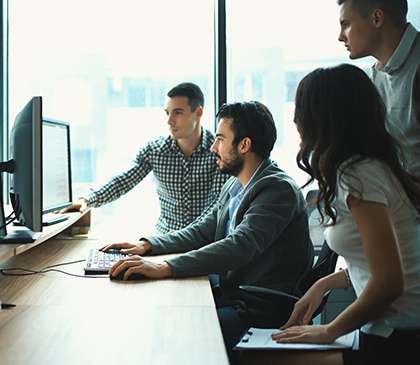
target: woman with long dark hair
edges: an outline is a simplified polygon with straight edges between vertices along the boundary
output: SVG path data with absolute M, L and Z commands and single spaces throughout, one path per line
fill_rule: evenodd
M 379 94 L 367 75 L 358 67 L 347 64 L 334 67 L 317 69 L 306 76 L 299 84 L 296 95 L 295 122 L 301 137 L 300 151 L 297 158 L 298 165 L 311 176 L 309 182 L 316 180 L 319 186 L 319 193 L 316 204 L 327 227 L 325 231 L 326 239 L 331 248 L 346 259 L 347 269 L 339 271 L 317 281 L 297 304 L 288 322 L 282 327 L 283 331 L 272 335 L 276 342 L 290 342 L 330 343 L 340 336 L 360 328 L 360 351 L 289 354 L 276 359 L 282 364 L 292 363 L 353 364 L 387 364 L 398 359 L 407 358 L 410 352 L 416 353 L 412 361 L 418 363 L 420 354 L 420 179 L 406 172 L 399 146 L 385 128 L 385 109 Z M 322 325 L 308 325 L 312 314 L 321 302 L 324 293 L 330 289 L 347 287 L 354 286 L 358 298 L 330 323 Z

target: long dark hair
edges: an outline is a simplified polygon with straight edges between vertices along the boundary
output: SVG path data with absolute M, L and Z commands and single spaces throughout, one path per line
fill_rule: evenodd
M 368 159 L 376 159 L 386 164 L 399 181 L 415 209 L 420 213 L 420 178 L 410 175 L 405 169 L 401 149 L 396 141 L 387 131 L 385 125 L 386 111 L 380 95 L 366 73 L 357 67 L 349 64 L 343 64 L 330 68 L 318 68 L 303 78 L 299 84 L 296 94 L 295 121 L 302 141 L 297 158 L 298 166 L 311 176 L 306 185 L 317 179 L 319 186 L 319 192 L 316 203 L 324 223 L 323 210 L 332 220 L 332 226 L 336 223 L 337 216 L 332 204 L 336 196 L 337 184 L 344 172 L 351 166 L 358 162 Z

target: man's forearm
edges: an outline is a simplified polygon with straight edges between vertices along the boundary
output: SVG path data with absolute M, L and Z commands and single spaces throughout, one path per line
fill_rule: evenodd
M 172 277 L 172 272 L 171 267 L 166 261 L 162 263 L 159 269 L 160 270 L 162 274 L 162 278 L 165 278 Z

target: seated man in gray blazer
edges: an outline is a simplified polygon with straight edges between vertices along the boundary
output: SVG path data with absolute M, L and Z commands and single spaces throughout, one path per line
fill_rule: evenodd
M 269 156 L 276 139 L 276 128 L 269 109 L 259 102 L 244 102 L 223 105 L 217 115 L 219 122 L 215 140 L 210 150 L 216 154 L 218 166 L 221 171 L 232 175 L 222 189 L 219 201 L 214 210 L 201 221 L 178 231 L 164 235 L 142 238 L 139 243 L 116 243 L 105 246 L 103 251 L 113 247 L 127 248 L 121 251 L 132 255 L 114 264 L 110 272 L 110 278 L 123 274 L 126 281 L 132 274 L 141 274 L 147 278 L 185 277 L 212 274 L 213 284 L 219 288 L 214 293 L 226 345 L 229 351 L 239 339 L 244 330 L 251 324 L 246 315 L 247 299 L 239 294 L 238 285 L 256 285 L 291 292 L 299 278 L 313 263 L 313 247 L 309 237 L 305 201 L 296 183 L 270 160 Z M 142 257 L 146 254 L 158 255 L 166 253 L 183 253 L 161 263 L 153 263 Z

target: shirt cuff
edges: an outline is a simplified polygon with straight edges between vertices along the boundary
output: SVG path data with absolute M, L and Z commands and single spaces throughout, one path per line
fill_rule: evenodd
M 151 246 L 151 250 L 146 253 L 149 255 L 155 255 L 162 254 L 166 253 L 164 248 L 159 242 L 159 236 L 152 236 L 148 237 L 141 237 L 140 236 L 139 241 L 144 240 L 148 241 Z
M 87 196 L 81 197 L 81 198 L 85 200 L 88 207 L 95 207 L 96 205 L 96 196 L 94 192 L 91 192 L 86 195 Z

